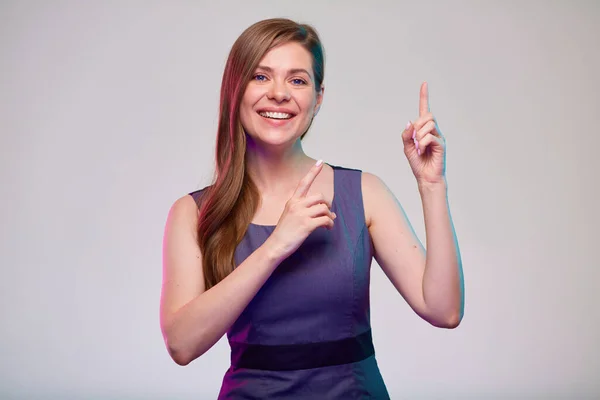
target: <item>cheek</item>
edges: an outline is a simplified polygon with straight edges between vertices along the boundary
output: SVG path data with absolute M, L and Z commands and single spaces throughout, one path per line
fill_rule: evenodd
M 246 90 L 246 91 L 242 97 L 242 102 L 240 106 L 249 113 L 254 111 L 252 111 L 255 104 L 260 100 L 263 95 L 263 93 L 259 90 L 250 86 Z
M 316 97 L 312 91 L 306 91 L 296 96 L 296 101 L 301 109 L 305 112 L 312 112 L 314 107 L 316 103 Z
M 242 99 L 242 101 L 240 105 L 240 117 L 241 121 L 243 124 L 249 120 L 254 112 L 253 107 L 255 103 L 252 98 L 249 94 L 246 94 Z
M 241 105 L 240 106 L 240 116 L 244 116 L 242 117 L 248 116 L 250 115 L 252 111 L 252 107 L 251 103 L 245 102 L 247 101 L 242 101 Z

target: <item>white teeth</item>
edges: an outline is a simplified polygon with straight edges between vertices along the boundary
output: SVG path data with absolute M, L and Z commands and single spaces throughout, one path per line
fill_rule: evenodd
M 278 119 L 288 119 L 292 117 L 292 115 L 287 113 L 277 112 L 272 112 L 265 111 L 258 113 L 262 116 L 267 118 Z

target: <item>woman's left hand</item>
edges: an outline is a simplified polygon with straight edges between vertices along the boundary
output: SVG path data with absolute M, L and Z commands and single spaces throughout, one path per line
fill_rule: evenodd
M 420 92 L 419 111 L 419 117 L 416 121 L 408 123 L 406 128 L 402 134 L 404 145 L 404 152 L 409 162 L 411 168 L 419 184 L 430 184 L 443 183 L 445 179 L 445 141 L 429 108 L 428 99 L 428 88 L 425 81 L 421 86 Z

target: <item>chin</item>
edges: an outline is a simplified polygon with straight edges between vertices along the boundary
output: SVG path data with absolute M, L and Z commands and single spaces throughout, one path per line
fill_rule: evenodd
M 266 125 L 260 121 L 254 124 L 252 131 L 246 131 L 252 140 L 260 142 L 268 145 L 279 146 L 294 143 L 302 136 L 306 129 L 301 129 L 298 125 L 298 121 L 288 120 L 287 123 L 279 123 L 279 126 L 273 126 L 273 124 Z
M 259 132 L 253 139 L 265 145 L 270 146 L 278 147 L 282 146 L 291 145 L 295 143 L 301 136 L 301 134 L 292 133 L 288 134 L 282 134 L 282 132 Z

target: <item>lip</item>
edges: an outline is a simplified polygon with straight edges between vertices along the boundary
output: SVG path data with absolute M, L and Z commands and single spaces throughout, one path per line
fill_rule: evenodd
M 277 112 L 291 114 L 293 118 L 294 117 L 298 114 L 297 113 L 291 110 L 286 108 L 270 107 L 264 107 L 266 108 L 261 108 L 257 109 L 257 113 L 264 112 Z
M 289 123 L 294 120 L 295 116 L 290 117 L 292 118 L 286 119 L 276 119 L 268 118 L 264 117 L 257 113 L 257 114 L 262 120 L 264 122 L 274 127 L 280 127 L 285 125 Z
M 260 108 L 256 111 L 259 117 L 266 123 L 274 127 L 280 127 L 287 124 L 292 121 L 296 117 L 297 113 L 296 113 L 291 110 L 286 108 L 272 107 L 266 107 L 264 108 Z M 292 117 L 288 119 L 275 119 L 263 117 L 259 112 L 275 112 L 286 113 L 292 115 Z

